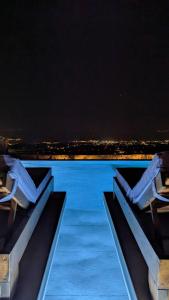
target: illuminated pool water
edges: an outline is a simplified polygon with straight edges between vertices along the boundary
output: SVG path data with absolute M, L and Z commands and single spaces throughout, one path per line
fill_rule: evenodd
M 125 160 L 117 161 L 42 161 L 23 161 L 24 167 L 48 167 L 52 168 L 52 173 L 55 179 L 54 189 L 57 191 L 63 191 L 63 190 L 68 192 L 77 188 L 80 193 L 81 188 L 84 193 L 84 186 L 82 180 L 85 179 L 84 182 L 94 189 L 98 191 L 112 191 L 112 175 L 114 175 L 114 168 L 119 167 L 141 167 L 145 168 L 149 165 L 149 161 L 144 161 L 140 160 L 134 161 L 133 160 L 127 161 Z
M 130 294 L 125 282 L 116 250 L 116 247 L 104 205 L 103 196 L 103 191 L 113 191 L 113 186 L 112 182 L 115 167 L 147 167 L 149 162 L 145 161 L 69 161 L 28 161 L 23 163 L 27 167 L 35 166 L 42 167 L 46 166 L 51 167 L 55 179 L 54 188 L 55 191 L 66 191 L 67 197 L 57 242 L 52 260 L 50 271 L 46 276 L 46 281 L 38 300 L 126 300 L 131 299 Z

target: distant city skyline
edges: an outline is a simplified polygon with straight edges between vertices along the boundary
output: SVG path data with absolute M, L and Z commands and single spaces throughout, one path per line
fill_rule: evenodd
M 168 16 L 169 2 L 165 0 L 160 2 L 152 1 L 128 0 L 98 1 L 76 1 L 70 2 L 65 0 L 54 2 L 49 0 L 45 3 L 40 1 L 36 3 L 2 2 L 1 7 L 2 15 L 1 19 L 0 78 L 0 97 L 1 101 L 0 118 L 0 134 L 10 136 L 16 135 L 24 137 L 27 141 L 31 141 L 48 137 L 64 141 L 95 138 L 101 139 L 110 138 L 145 138 L 152 139 L 157 138 L 166 139 L 169 134 L 169 42 L 168 35 L 169 21 Z
M 161 141 L 163 143 L 165 143 L 169 145 L 169 136 L 164 138 L 144 138 L 146 137 L 138 138 L 119 138 L 121 137 L 115 138 L 105 138 L 101 139 L 97 138 L 93 138 L 65 140 L 61 140 L 55 137 L 43 137 L 30 140 L 28 138 L 28 140 L 23 136 L 16 135 L 10 136 L 8 136 L 0 134 L 0 142 L 2 141 L 16 143 L 14 142 L 23 143 L 21 142 L 28 143 L 54 143 L 80 143 L 95 143 L 102 144 L 121 143 L 132 143 L 134 142 L 139 143 L 140 141 L 140 144 L 145 142 L 150 143 L 157 143 Z
M 169 145 L 169 139 L 161 140 L 95 140 L 78 140 L 66 142 L 62 141 L 54 140 L 43 140 L 32 143 L 28 143 L 22 139 L 16 138 L 7 138 L 0 136 L 0 154 L 8 154 L 16 156 L 21 158 L 29 159 L 29 155 L 32 155 L 32 158 L 39 159 L 97 159 L 101 159 L 103 155 L 105 159 L 118 159 L 118 154 L 122 159 L 126 158 L 126 155 L 134 155 L 131 159 L 151 159 L 153 154 L 163 151 L 169 151 L 168 147 Z M 141 155 L 140 157 L 136 155 Z
M 12 138 L 16 139 L 20 138 L 26 142 L 31 143 L 36 142 L 40 142 L 45 140 L 61 142 L 84 141 L 96 140 L 101 141 L 109 141 L 118 140 L 116 141 L 125 140 L 129 140 L 127 141 L 136 140 L 160 140 L 158 141 L 163 140 L 161 141 L 168 140 L 169 142 L 169 133 L 167 132 L 161 133 L 161 132 L 156 135 L 142 136 L 122 136 L 116 135 L 118 136 L 101 137 L 97 136 L 81 137 L 70 137 L 66 139 L 64 136 L 63 138 L 52 135 L 32 136 L 28 136 L 23 134 L 25 133 L 18 132 L 6 133 L 6 131 L 1 131 L 0 134 L 0 136 L 2 136 L 9 139 Z

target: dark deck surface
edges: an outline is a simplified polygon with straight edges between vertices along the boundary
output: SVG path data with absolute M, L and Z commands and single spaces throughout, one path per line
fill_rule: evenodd
M 47 261 L 53 239 L 57 226 L 60 214 L 65 197 L 65 193 L 59 192 L 61 193 L 53 193 L 50 197 L 46 205 L 37 225 L 31 238 L 24 254 L 21 260 L 20 265 L 19 276 L 15 292 L 12 300 L 36 300 L 37 298 L 43 275 Z
M 117 168 L 117 169 L 120 173 L 126 180 L 131 188 L 133 188 L 135 186 L 142 176 L 145 170 L 145 168 Z
M 106 199 L 111 216 L 117 233 L 118 237 L 128 269 L 138 298 L 138 300 L 152 300 L 148 284 L 148 270 L 146 264 L 137 244 L 129 227 L 117 200 L 113 201 L 113 193 L 105 193 Z
M 125 192 L 121 186 L 121 191 L 122 191 L 128 203 L 139 223 L 147 237 L 154 249 L 158 256 L 162 259 L 168 259 L 169 257 L 169 226 L 165 226 L 169 224 L 169 212 L 162 213 L 158 213 L 159 223 L 158 233 L 160 234 L 161 238 L 161 242 L 163 246 L 163 250 L 158 242 L 157 243 L 156 237 L 156 233 L 153 224 L 150 212 L 150 210 L 144 211 L 146 210 L 140 210 L 137 205 L 131 203 L 131 202 L 126 196 Z M 118 169 L 127 181 L 131 187 L 134 187 L 135 185 L 141 177 L 145 169 L 133 168 L 121 168 L 119 169 Z
M 8 233 L 8 222 L 7 224 L 9 211 L 0 210 L 0 253 L 9 253 L 28 220 L 33 210 L 38 202 L 34 205 L 35 204 L 30 204 L 28 208 L 24 209 L 18 206 L 15 221 L 11 231 L 9 235 Z M 36 185 L 37 187 L 46 175 L 49 170 L 49 168 L 31 168 L 27 169 L 29 173 Z M 8 234 L 9 236 L 6 235 Z
M 49 170 L 49 168 L 27 168 L 27 170 L 29 174 L 32 178 L 36 186 L 40 186 L 39 185 L 47 174 Z

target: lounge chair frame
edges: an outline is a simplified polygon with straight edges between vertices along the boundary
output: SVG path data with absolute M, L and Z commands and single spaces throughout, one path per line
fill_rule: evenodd
M 11 298 L 14 292 L 14 290 L 18 276 L 19 272 L 19 264 L 22 257 L 29 241 L 36 225 L 46 204 L 51 192 L 53 192 L 53 188 L 54 180 L 51 176 L 46 184 L 46 185 L 39 198 L 38 202 L 18 239 L 14 245 L 10 253 L 4 253 L 0 254 L 0 299 L 3 298 Z
M 145 260 L 148 267 L 148 271 L 149 283 L 151 293 L 154 300 L 169 300 L 169 259 L 160 259 L 159 257 L 153 248 L 143 230 L 135 216 L 127 201 L 127 199 L 124 195 L 122 191 L 116 178 L 113 179 L 114 193 L 115 197 L 114 201 L 118 201 L 130 228 L 133 234 L 143 256 Z

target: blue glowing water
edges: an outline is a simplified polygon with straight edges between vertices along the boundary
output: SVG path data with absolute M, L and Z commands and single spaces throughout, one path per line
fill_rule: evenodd
M 85 188 L 89 187 L 96 192 L 105 191 L 112 191 L 112 177 L 114 174 L 114 168 L 119 167 L 141 167 L 145 168 L 149 165 L 149 161 L 144 161 L 140 160 L 136 161 L 126 160 L 121 161 L 115 160 L 117 161 L 23 161 L 23 165 L 26 167 L 52 167 L 52 173 L 54 177 L 55 181 L 54 186 L 54 190 L 59 191 L 66 191 L 71 193 L 72 189 L 74 192 L 77 188 L 78 192 L 85 193 Z
M 115 243 L 111 231 L 104 205 L 103 191 L 113 191 L 113 185 L 114 167 L 118 166 L 123 167 L 147 167 L 149 162 L 145 161 L 70 161 L 60 161 L 58 162 L 46 161 L 27 162 L 23 165 L 40 167 L 45 166 L 50 166 L 55 179 L 54 186 L 54 191 L 66 191 L 67 195 L 66 203 L 60 228 L 58 242 L 56 246 L 50 273 L 48 275 L 48 280 L 43 300 L 125 300 L 129 300 L 128 292 L 124 280 L 116 251 Z

